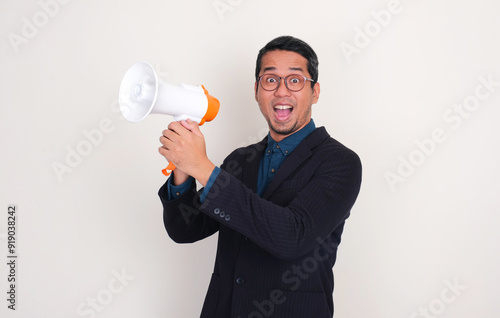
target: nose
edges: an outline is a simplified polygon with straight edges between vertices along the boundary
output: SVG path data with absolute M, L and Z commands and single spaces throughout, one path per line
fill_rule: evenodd
M 277 89 L 275 90 L 274 95 L 277 96 L 288 96 L 291 94 L 288 88 L 286 87 L 285 82 L 286 81 L 285 78 L 280 78 L 280 81 Z

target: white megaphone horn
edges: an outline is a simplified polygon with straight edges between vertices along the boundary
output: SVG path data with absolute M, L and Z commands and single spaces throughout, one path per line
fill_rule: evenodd
M 202 86 L 195 86 L 184 84 L 180 84 L 177 86 L 166 83 L 159 79 L 154 69 L 149 63 L 143 62 L 137 62 L 128 69 L 121 82 L 119 93 L 119 105 L 122 115 L 130 122 L 140 122 L 150 114 L 164 114 L 173 116 L 176 121 L 181 120 L 190 119 L 202 125 L 207 121 L 213 120 L 216 116 L 219 110 L 220 104 L 216 98 L 208 94 L 208 91 Z M 176 168 L 173 164 L 169 163 L 168 167 L 161 171 L 167 176 Z

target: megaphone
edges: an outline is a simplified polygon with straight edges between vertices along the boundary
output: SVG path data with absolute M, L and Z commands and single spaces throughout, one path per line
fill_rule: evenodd
M 174 85 L 164 82 L 160 79 L 152 66 L 146 62 L 137 62 L 128 69 L 122 80 L 119 91 L 119 107 L 122 114 L 129 122 L 139 122 L 146 118 L 149 114 L 162 114 L 171 115 L 176 121 L 188 119 L 189 118 L 201 125 L 214 119 L 219 111 L 220 103 L 215 97 L 211 96 L 203 86 L 196 86 L 184 84 Z M 169 165 L 162 171 L 164 175 L 168 176 L 176 167 L 170 162 Z

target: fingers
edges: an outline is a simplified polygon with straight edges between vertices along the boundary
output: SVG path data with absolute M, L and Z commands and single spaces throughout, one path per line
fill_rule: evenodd
M 199 127 L 198 123 L 193 121 L 189 118 L 187 120 L 183 121 L 180 122 L 183 127 L 199 136 L 202 135 Z
M 164 137 L 174 142 L 179 139 L 176 137 L 186 135 L 186 133 L 191 132 L 195 133 L 196 135 L 201 136 L 202 134 L 197 123 L 188 118 L 189 119 L 176 122 L 171 122 L 168 127 L 168 129 L 163 131 L 162 134 Z M 164 143 L 161 140 L 159 141 Z
M 168 138 L 170 137 L 175 138 L 176 135 L 181 135 L 185 133 L 186 131 L 186 129 L 178 122 L 172 122 L 168 125 L 168 129 L 167 129 L 163 131 L 163 135 Z
M 159 147 L 158 150 L 160 154 L 166 158 L 167 158 L 168 161 L 167 155 L 168 153 L 168 149 L 162 146 L 163 147 Z
M 169 130 L 165 130 L 162 132 L 162 136 L 159 139 L 160 143 L 162 144 L 163 148 L 168 149 L 168 146 L 171 144 L 172 140 L 171 138 L 174 138 Z
M 162 131 L 162 135 L 160 136 L 159 140 L 162 145 L 159 149 L 160 154 L 167 158 L 169 152 L 175 144 L 179 141 L 181 136 L 185 135 L 188 131 L 189 133 L 191 125 L 189 125 L 184 121 L 180 122 L 171 122 L 168 126 L 168 128 Z
M 174 122 L 169 124 L 167 129 L 163 130 L 159 140 L 162 145 L 159 149 L 160 154 L 167 158 L 176 155 L 171 152 L 185 152 L 186 149 L 192 147 L 197 144 L 203 135 L 200 130 L 198 124 L 190 119 Z
M 173 122 L 169 124 L 168 129 L 166 129 L 162 131 L 162 135 L 160 138 L 160 143 L 161 143 L 165 146 L 166 146 L 171 142 L 176 142 L 177 139 L 178 141 L 178 136 L 182 135 L 186 132 L 186 128 L 185 128 L 178 122 Z

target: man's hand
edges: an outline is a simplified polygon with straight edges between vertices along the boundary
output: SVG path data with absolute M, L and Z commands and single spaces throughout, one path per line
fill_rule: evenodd
M 160 139 L 162 145 L 159 149 L 160 154 L 164 156 L 169 161 L 173 163 L 176 167 L 174 171 L 174 184 L 179 184 L 187 180 L 189 174 L 205 186 L 215 166 L 207 157 L 206 152 L 205 139 L 199 128 L 198 124 L 189 119 L 185 121 L 173 122 L 169 124 L 168 129 L 164 130 Z

